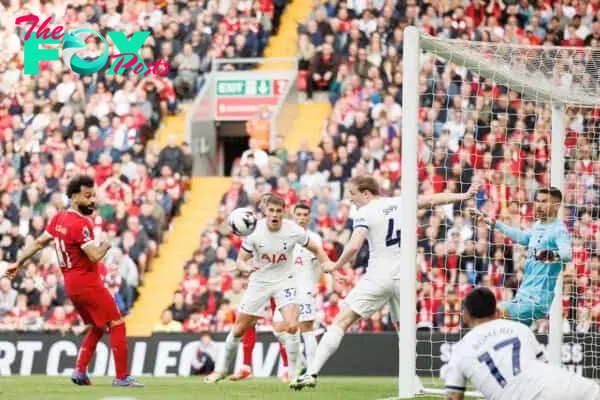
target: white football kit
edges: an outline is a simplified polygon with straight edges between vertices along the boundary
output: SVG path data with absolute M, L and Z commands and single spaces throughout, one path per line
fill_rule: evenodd
M 446 370 L 445 383 L 446 391 L 465 391 L 466 379 L 470 380 L 473 386 L 489 400 L 600 400 L 600 387 L 593 381 L 544 362 L 544 350 L 528 327 L 516 321 L 497 319 L 477 326 L 467 333 L 459 343 L 453 348 L 450 361 Z
M 316 255 L 315 255 L 305 247 L 300 245 L 296 245 L 293 254 L 293 262 L 296 272 L 297 294 L 296 302 L 299 307 L 299 322 L 312 321 L 316 320 L 316 298 L 315 287 L 318 281 L 320 274 L 320 270 Z M 322 240 L 320 236 L 314 232 L 308 231 L 309 239 L 320 247 L 322 246 Z M 281 322 L 283 319 L 278 309 L 273 317 L 273 322 Z
M 400 222 L 402 214 L 402 202 L 400 197 L 387 198 L 381 197 L 370 202 L 359 209 L 354 220 L 354 229 L 361 227 L 368 229 L 367 239 L 369 246 L 369 258 L 367 271 L 343 301 L 352 311 L 367 319 L 389 302 L 393 319 L 397 322 L 399 313 L 399 281 L 401 254 L 401 243 Z
M 264 315 L 265 307 L 273 296 L 275 301 L 277 311 L 289 304 L 297 303 L 296 298 L 297 287 L 293 259 L 293 255 L 296 245 L 305 246 L 309 243 L 309 237 L 306 231 L 294 222 L 285 218 L 282 222 L 281 229 L 277 232 L 268 231 L 266 219 L 261 219 L 257 224 L 255 231 L 244 239 L 241 247 L 246 251 L 253 254 L 254 260 L 262 266 L 250 275 L 248 286 L 238 309 L 242 313 L 260 317 Z

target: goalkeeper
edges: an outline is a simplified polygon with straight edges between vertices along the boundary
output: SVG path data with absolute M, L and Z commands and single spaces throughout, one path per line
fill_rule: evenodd
M 523 280 L 514 299 L 499 304 L 500 317 L 515 320 L 530 326 L 535 320 L 544 318 L 547 314 L 554 298 L 554 289 L 563 264 L 570 261 L 572 256 L 570 235 L 564 223 L 557 217 L 562 201 L 562 194 L 559 189 L 552 187 L 539 190 L 535 196 L 535 211 L 536 223 L 530 231 L 521 231 L 510 227 L 503 223 L 495 221 L 488 216 L 475 209 L 471 209 L 471 214 L 475 219 L 484 221 L 493 228 L 497 229 L 514 241 L 523 246 L 527 246 L 527 257 L 525 265 Z

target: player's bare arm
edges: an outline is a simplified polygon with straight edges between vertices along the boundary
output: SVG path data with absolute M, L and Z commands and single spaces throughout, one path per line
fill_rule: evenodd
M 417 208 L 426 208 L 433 207 L 439 205 L 455 203 L 468 200 L 475 196 L 475 194 L 480 190 L 481 184 L 478 180 L 474 180 L 470 187 L 468 191 L 464 193 L 444 193 L 432 195 L 422 195 L 418 197 L 417 202 Z
M 111 247 L 110 242 L 106 241 L 99 245 L 96 245 L 92 240 L 82 245 L 82 249 L 87 256 L 92 262 L 96 263 L 102 260 L 108 251 Z
M 15 264 L 6 269 L 6 275 L 10 278 L 14 277 L 19 270 L 24 264 L 28 260 L 32 257 L 38 252 L 47 246 L 53 239 L 53 238 L 48 232 L 44 231 L 38 238 L 36 238 L 32 244 L 24 249 L 22 251 L 19 255 Z
M 252 253 L 249 252 L 241 248 L 238 255 L 236 262 L 237 269 L 244 273 L 250 273 L 255 271 L 259 269 L 259 265 L 254 263 L 248 263 L 252 258 Z
M 464 393 L 460 392 L 447 392 L 445 396 L 445 399 L 448 400 L 464 400 Z
M 344 248 L 343 253 L 334 265 L 334 269 L 338 269 L 354 259 L 361 248 L 367 236 L 368 230 L 366 227 L 357 227 L 353 232 L 351 237 L 348 243 Z

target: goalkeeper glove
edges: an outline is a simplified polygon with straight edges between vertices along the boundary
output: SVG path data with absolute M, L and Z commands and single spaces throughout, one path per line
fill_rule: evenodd
M 491 226 L 493 226 L 495 222 L 494 220 L 477 209 L 475 208 L 471 208 L 468 210 L 472 218 L 474 218 L 476 222 L 482 221 Z

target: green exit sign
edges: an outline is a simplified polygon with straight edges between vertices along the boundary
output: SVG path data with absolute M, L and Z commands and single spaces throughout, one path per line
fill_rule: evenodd
M 246 94 L 246 80 L 217 80 L 217 95 L 222 96 L 242 96 Z
M 273 84 L 271 79 L 250 79 L 248 80 L 217 80 L 216 85 L 216 90 L 217 96 L 273 96 Z

